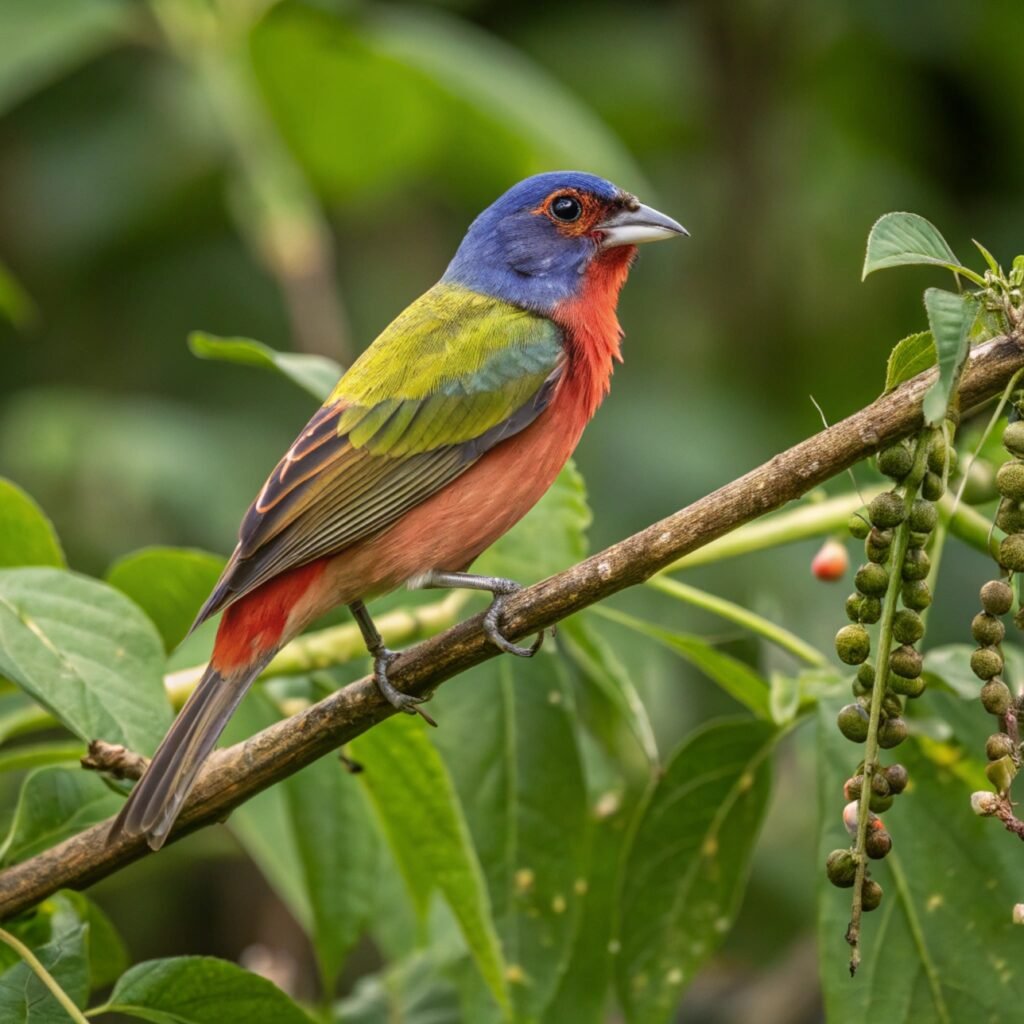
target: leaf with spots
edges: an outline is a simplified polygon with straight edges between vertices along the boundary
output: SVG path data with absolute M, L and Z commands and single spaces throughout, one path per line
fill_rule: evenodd
M 45 707 L 72 732 L 85 741 L 100 738 L 145 754 L 151 754 L 171 723 L 171 711 L 163 686 L 164 653 L 160 637 L 149 619 L 123 594 L 100 582 L 58 569 L 40 567 L 0 570 L 0 672 Z
M 663 1024 L 670 1020 L 685 987 L 724 939 L 741 903 L 754 845 L 769 798 L 771 779 L 771 756 L 779 732 L 769 723 L 747 719 L 718 721 L 700 728 L 684 741 L 651 789 L 637 819 L 621 877 L 616 978 L 618 994 L 629 1024 Z
M 883 764 L 898 762 L 908 767 L 911 785 L 884 819 L 893 837 L 893 850 L 884 861 L 871 863 L 871 876 L 882 885 L 884 894 L 880 909 L 864 916 L 861 935 L 862 963 L 852 983 L 848 971 L 850 949 L 844 938 L 850 915 L 851 890 L 833 888 L 826 880 L 823 865 L 830 850 L 848 846 L 849 838 L 841 824 L 842 786 L 861 754 L 837 732 L 835 721 L 842 698 L 821 702 L 818 719 L 820 814 L 818 917 L 821 978 L 828 1024 L 958 1024 L 983 1020 L 987 1024 L 1016 1024 L 1024 997 L 1024 933 L 1011 920 L 1012 907 L 1020 898 L 1020 844 L 1007 835 L 998 822 L 974 816 L 969 808 L 972 785 L 965 778 L 985 777 L 973 752 L 982 751 L 990 723 L 975 704 L 948 693 L 928 692 L 930 711 L 952 727 L 952 735 L 942 742 L 942 757 L 925 756 L 937 743 L 924 735 L 882 755 Z
M 535 1021 L 554 997 L 571 955 L 587 886 L 590 821 L 582 766 L 569 696 L 571 692 L 559 654 L 545 650 L 529 662 L 507 656 L 477 667 L 461 684 L 443 688 L 435 699 L 438 720 L 444 725 L 430 736 L 440 749 L 454 781 L 486 879 L 494 921 L 501 940 L 517 1020 Z M 481 1024 L 488 1019 L 477 1002 L 465 1017 Z

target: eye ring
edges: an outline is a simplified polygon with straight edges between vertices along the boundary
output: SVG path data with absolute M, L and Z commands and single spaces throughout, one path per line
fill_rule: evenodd
M 579 199 L 570 194 L 561 194 L 554 197 L 550 202 L 549 209 L 551 216 L 556 220 L 563 223 L 571 223 L 577 221 L 582 214 L 583 210 L 582 204 Z

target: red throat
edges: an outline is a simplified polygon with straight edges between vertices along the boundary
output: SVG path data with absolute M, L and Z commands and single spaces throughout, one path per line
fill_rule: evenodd
M 584 275 L 578 296 L 559 304 L 552 317 L 565 331 L 570 361 L 565 387 L 572 390 L 586 419 L 590 419 L 609 390 L 614 361 L 622 361 L 620 349 L 622 332 L 616 313 L 618 297 L 636 254 L 636 246 L 622 246 L 606 250 L 593 259 Z

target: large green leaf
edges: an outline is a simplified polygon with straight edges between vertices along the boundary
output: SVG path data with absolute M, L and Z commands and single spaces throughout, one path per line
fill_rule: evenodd
M 891 352 L 888 360 L 885 387 L 886 392 L 933 366 L 937 360 L 934 340 L 929 330 L 909 335 L 898 342 Z
M 61 568 L 66 564 L 60 544 L 52 524 L 32 498 L 9 480 L 0 478 L 0 568 L 18 566 L 42 565 Z
M 331 392 L 342 372 L 341 366 L 325 356 L 304 353 L 280 352 L 260 342 L 243 338 L 221 338 L 199 331 L 191 333 L 188 340 L 191 351 L 200 358 L 228 362 L 274 370 L 308 392 L 319 401 L 323 401 Z
M 741 902 L 755 842 L 769 800 L 772 752 L 778 733 L 770 724 L 751 720 L 729 720 L 705 725 L 685 740 L 654 785 L 638 817 L 622 873 L 616 976 L 619 998 L 630 1024 L 663 1024 L 671 1019 L 683 990 L 726 936 Z
M 210 957 L 181 957 L 144 962 L 130 969 L 119 979 L 107 1003 L 96 1012 L 116 1013 L 157 1024 L 312 1024 L 311 1018 L 273 983 L 232 963 Z
M 875 222 L 869 234 L 862 277 L 880 269 L 904 265 L 935 265 L 953 269 L 960 266 L 959 261 L 937 228 L 924 218 L 916 214 L 905 212 L 892 212 L 884 215 Z
M 972 787 L 962 780 L 964 751 L 983 754 L 985 733 L 991 725 L 975 704 L 943 693 L 929 693 L 928 701 L 952 728 L 961 748 L 955 758 L 927 759 L 918 743 L 908 741 L 882 759 L 884 764 L 898 761 L 907 767 L 912 784 L 883 819 L 893 837 L 893 850 L 883 862 L 872 862 L 872 875 L 884 888 L 881 908 L 863 917 L 862 961 L 855 980 L 848 973 L 849 948 L 844 939 L 850 913 L 851 889 L 837 890 L 826 881 L 823 865 L 830 850 L 850 844 L 841 822 L 844 782 L 862 754 L 837 732 L 835 718 L 841 699 L 823 702 L 819 713 L 819 799 L 821 816 L 818 924 L 821 978 L 829 1024 L 956 1024 L 979 1021 L 989 1024 L 1010 1024 L 1020 1019 L 1019 1007 L 1024 999 L 1024 973 L 1020 969 L 1024 940 L 1021 928 L 1012 924 L 1011 907 L 1020 900 L 1020 846 L 997 822 L 972 815 L 969 800 Z
M 486 984 L 500 1005 L 509 1005 L 504 964 L 479 863 L 474 852 L 461 807 L 445 767 L 426 734 L 421 720 L 399 715 L 364 734 L 352 744 L 353 754 L 365 768 L 360 776 L 372 798 L 392 848 L 415 897 L 423 906 L 434 888 L 440 891 L 454 914 L 466 944 Z
M 166 651 L 174 649 L 186 635 L 197 613 L 219 577 L 225 561 L 222 557 L 201 550 L 164 547 L 149 547 L 120 558 L 107 570 L 107 583 L 129 596 L 149 616 L 161 634 Z
M 97 774 L 78 768 L 51 765 L 33 770 L 23 781 L 12 823 L 0 847 L 0 860 L 5 866 L 21 861 L 117 813 L 123 801 Z
M 957 384 L 969 351 L 971 329 L 978 311 L 978 302 L 974 297 L 929 287 L 924 294 L 924 301 L 938 357 L 939 376 L 924 397 L 923 410 L 926 423 L 932 426 L 940 424 L 945 416 L 950 397 Z
M 72 739 L 20 744 L 7 748 L 0 747 L 0 772 L 18 772 L 49 765 L 77 762 L 86 752 L 86 745 L 76 740 Z
M 715 682 L 726 692 L 760 718 L 771 718 L 769 684 L 758 673 L 736 658 L 717 650 L 701 637 L 665 629 L 658 625 L 611 608 L 598 607 L 596 613 L 657 641 L 683 658 Z
M 162 681 L 164 654 L 158 633 L 143 613 L 121 593 L 103 584 L 73 573 L 48 568 L 0 569 L 0 673 L 19 685 L 84 741 L 100 738 L 148 755 L 152 752 L 170 724 L 171 716 Z
M 81 901 L 72 898 L 73 894 L 58 894 L 43 903 L 29 919 L 21 919 L 13 928 L 20 940 L 27 945 L 75 1005 L 81 1008 L 86 1005 L 90 987 L 90 968 L 88 948 L 89 924 L 80 914 Z M 5 1024 L 67 1024 L 68 1015 L 44 984 L 25 962 L 17 962 L 8 967 L 0 976 L 0 1020 Z M 33 941 L 40 936 L 43 941 Z
M 572 951 L 588 877 L 589 822 L 586 791 L 571 706 L 571 690 L 557 653 L 543 652 L 528 662 L 505 657 L 476 668 L 468 677 L 442 689 L 435 699 L 440 729 L 432 736 L 452 774 L 487 882 L 494 919 L 502 943 L 517 1019 L 536 1020 L 554 996 Z M 483 1022 L 489 1019 L 477 1001 L 466 1018 Z
M 330 990 L 349 950 L 355 943 L 372 910 L 378 866 L 378 836 L 360 785 L 335 757 L 325 757 L 237 809 L 230 819 L 230 826 L 309 935 L 315 950 L 325 990 Z M 263 691 L 251 693 L 234 716 L 224 742 L 237 742 L 281 718 Z
M 134 12 L 130 0 L 92 0 L 84 4 L 71 0 L 5 0 L 0 7 L 0 38 L 3 42 L 4 58 L 0 65 L 0 113 L 32 92 L 69 71 L 122 38 Z

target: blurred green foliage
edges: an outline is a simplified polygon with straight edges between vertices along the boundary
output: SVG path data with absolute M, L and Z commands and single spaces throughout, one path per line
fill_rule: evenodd
M 401 308 L 437 279 L 472 217 L 510 184 L 534 171 L 570 166 L 605 174 L 682 220 L 693 239 L 643 256 L 622 299 L 626 361 L 577 454 L 593 511 L 592 549 L 648 524 L 818 428 L 810 393 L 835 420 L 880 392 L 892 342 L 922 327 L 927 269 L 858 281 L 867 230 L 883 210 L 918 209 L 963 253 L 978 236 L 1004 261 L 1022 246 L 1020 41 L 1024 11 L 1014 0 L 942 5 L 871 0 L 519 4 L 466 0 L 405 6 L 338 0 L 4 0 L 0 23 L 0 469 L 46 510 L 61 541 L 21 492 L 2 491 L 0 565 L 61 566 L 103 577 L 116 560 L 151 544 L 228 553 L 242 510 L 309 413 L 310 398 L 269 373 L 194 359 L 184 341 L 195 329 L 348 362 Z M 709 614 L 645 590 L 616 600 L 619 623 L 588 614 L 563 629 L 568 660 L 485 667 L 439 694 L 437 746 L 484 874 L 487 908 L 506 960 L 537 982 L 511 997 L 525 1018 L 545 1003 L 550 1021 L 599 1020 L 605 1003 L 616 874 L 655 748 L 669 766 L 685 763 L 694 727 L 737 709 L 738 690 L 796 676 L 793 658 Z M 256 965 L 304 1001 L 340 969 L 338 1020 L 453 1020 L 489 998 L 465 960 L 466 908 L 407 890 L 408 862 L 382 845 L 384 794 L 353 787 L 325 762 L 241 808 L 231 829 L 206 833 L 101 885 L 94 894 L 126 937 L 133 961 L 198 952 Z M 703 972 L 619 997 L 641 1015 L 682 995 L 687 1021 L 815 1021 L 821 1011 L 814 976 L 816 837 L 813 737 L 806 726 L 782 738 L 745 902 L 720 954 L 697 953 Z M 691 571 L 688 578 L 826 647 L 841 615 L 841 595 L 809 577 L 814 540 Z M 146 591 L 146 570 L 121 562 L 110 578 L 154 619 L 160 635 L 114 589 L 76 582 L 134 643 L 151 697 L 165 644 L 182 633 L 180 597 L 204 579 L 214 556 L 193 552 L 164 593 Z M 86 961 L 115 944 L 95 907 L 59 896 L 38 917 L 33 944 L 80 998 L 115 981 L 125 963 L 88 978 Z M 22 693 L 0 692 L 0 739 L 58 810 L 72 772 L 67 741 Z M 571 488 L 558 513 L 522 524 L 515 575 L 540 576 L 579 557 L 582 496 Z M 929 641 L 962 639 L 985 568 L 958 546 L 946 554 Z M 527 830 L 553 855 L 533 868 L 545 904 L 518 903 L 516 868 L 486 850 Z M 821 955 L 830 1020 L 861 1020 L 868 1004 L 846 998 L 841 930 L 831 919 Z M 342 801 L 365 835 L 309 843 L 312 800 Z M 16 773 L 0 780 L 7 855 L 26 835 Z M 588 816 L 562 831 L 527 801 L 537 786 L 555 785 L 566 806 Z M 101 785 L 44 824 L 51 841 L 86 824 L 75 809 L 110 809 Z M 688 640 L 688 660 L 623 624 L 623 611 Z M 162 979 L 160 963 L 122 981 L 113 1001 L 150 998 Z M 537 765 L 513 763 L 505 746 L 527 729 L 549 740 Z M 290 684 L 311 696 L 362 671 L 357 664 Z M 236 739 L 278 714 L 259 694 L 234 726 Z M 116 690 L 104 738 L 133 726 L 129 698 Z M 952 816 L 963 808 L 941 775 L 928 792 Z M 573 870 L 585 860 L 593 899 L 572 901 Z M 18 967 L 0 979 L 0 1001 L 26 986 Z M 498 797 L 477 798 L 479 779 L 512 796 L 496 821 Z M 859 991 L 886 995 L 891 979 L 875 969 Z M 385 735 L 367 738 L 367 759 L 390 755 Z M 910 905 L 928 906 L 924 880 L 909 879 Z M 179 656 L 187 666 L 203 657 L 201 635 Z M 715 654 L 724 674 L 715 688 L 703 675 Z M 235 984 L 218 966 L 195 983 Z M 978 892 L 979 920 L 994 920 L 993 904 Z M 666 915 L 669 938 L 695 922 Z M 919 823 L 894 825 L 897 849 Z M 86 715 L 71 726 L 84 739 L 96 723 Z M 548 548 L 550 564 L 529 563 L 531 548 Z M 13 569 L 37 581 L 54 569 Z M 336 877 L 365 880 L 339 894 Z M 506 716 L 486 717 L 498 693 Z

